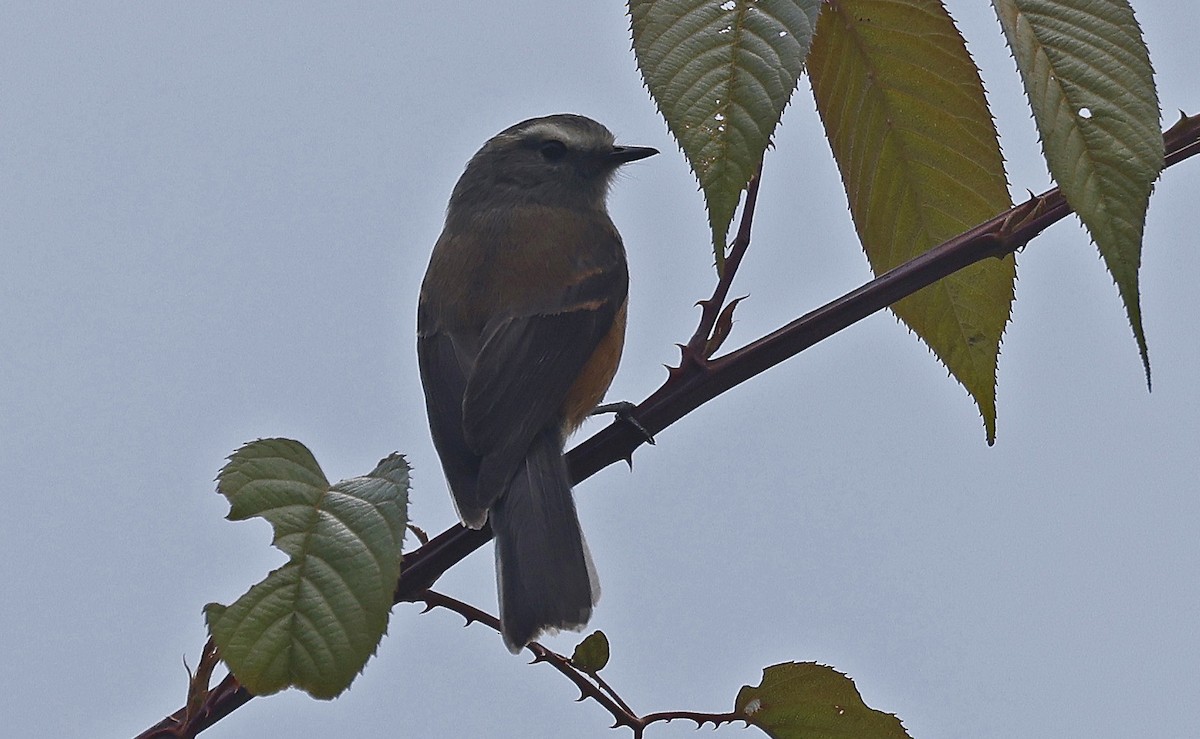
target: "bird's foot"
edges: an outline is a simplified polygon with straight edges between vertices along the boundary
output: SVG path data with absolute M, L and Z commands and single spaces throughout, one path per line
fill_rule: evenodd
M 600 415 L 611 413 L 634 428 L 648 444 L 655 445 L 655 439 L 649 431 L 634 415 L 637 406 L 629 401 L 620 401 L 600 405 L 594 408 L 589 415 Z

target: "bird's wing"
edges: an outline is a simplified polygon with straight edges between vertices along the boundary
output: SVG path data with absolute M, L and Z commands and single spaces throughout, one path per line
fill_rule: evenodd
M 462 408 L 465 441 L 482 459 L 475 492 L 479 505 L 490 504 L 505 490 L 509 479 L 524 458 L 534 436 L 548 425 L 562 424 L 561 409 L 572 386 L 606 334 L 612 329 L 615 315 L 626 300 L 628 279 L 622 262 L 619 269 L 590 271 L 564 292 L 561 310 L 506 318 L 489 327 L 467 382 Z
M 448 331 L 435 331 L 418 333 L 418 361 L 426 398 L 427 410 L 432 436 L 460 517 L 466 525 L 478 528 L 485 523 L 488 505 L 479 503 L 475 490 L 481 458 L 465 440 L 463 421 L 463 398 L 466 392 L 467 378 L 477 352 L 462 337 L 457 340 Z

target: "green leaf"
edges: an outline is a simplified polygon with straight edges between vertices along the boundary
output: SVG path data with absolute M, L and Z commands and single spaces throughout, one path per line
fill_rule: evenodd
M 629 0 L 634 49 L 641 72 L 649 90 L 698 179 L 706 199 L 718 268 L 723 268 L 727 233 L 741 193 L 758 167 L 773 132 L 800 77 L 821 0 Z
M 1148 53 L 1131 7 L 1125 0 L 992 0 L 1018 66 L 1034 114 L 1047 164 L 1062 192 L 1089 231 L 1117 285 L 1137 343 L 1149 386 L 1150 368 L 1140 309 L 1138 281 L 1145 217 L 1152 188 L 1163 167 L 1164 148 L 1160 125 L 1160 111 Z
M 866 707 L 852 680 L 832 668 L 814 663 L 784 663 L 765 668 L 760 686 L 743 686 L 735 700 L 735 712 L 776 739 L 903 739 L 908 737 L 898 717 Z
M 609 643 L 605 634 L 598 630 L 588 636 L 577 645 L 571 657 L 571 664 L 578 669 L 586 673 L 594 675 L 604 668 L 608 663 L 610 655 Z
M 1001 212 L 1011 205 L 998 139 L 977 70 L 954 23 L 939 0 L 829 0 L 821 13 L 808 62 L 815 100 L 843 180 L 856 228 L 874 274 L 881 274 Z M 1001 337 L 1010 314 L 1015 282 L 1015 260 L 1008 257 L 974 264 L 894 304 L 891 309 L 926 344 L 973 397 L 980 410 L 989 443 L 994 442 L 996 368 Z
M 263 439 L 245 445 L 233 454 L 218 476 L 218 490 L 231 502 L 230 520 L 264 517 L 274 527 L 274 545 L 290 556 L 289 562 L 273 572 L 228 607 L 212 602 L 204 608 L 208 626 L 224 662 L 251 693 L 262 696 L 295 686 L 318 698 L 333 698 L 346 689 L 361 670 L 385 633 L 400 565 L 400 553 L 405 530 L 409 467 L 402 455 L 394 454 L 381 461 L 371 473 L 330 485 L 309 450 L 300 443 L 286 439 Z

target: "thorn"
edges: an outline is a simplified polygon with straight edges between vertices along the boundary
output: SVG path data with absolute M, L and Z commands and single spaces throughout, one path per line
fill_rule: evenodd
M 1165 132 L 1164 137 L 1169 136 L 1176 132 L 1176 130 L 1185 128 L 1189 117 L 1186 112 L 1181 109 L 1178 111 L 1180 116 L 1178 120 Z
M 734 312 L 739 303 L 749 296 L 742 296 L 732 300 L 722 309 L 714 324 L 711 334 L 703 349 L 703 357 L 706 361 L 717 352 L 727 338 L 732 329 Z
M 413 532 L 422 545 L 427 545 L 430 539 L 427 533 L 423 529 L 416 525 L 408 522 L 407 529 Z

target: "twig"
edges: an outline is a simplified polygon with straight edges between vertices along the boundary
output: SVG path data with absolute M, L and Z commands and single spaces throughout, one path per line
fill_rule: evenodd
M 762 161 L 748 183 L 738 230 L 725 260 L 712 296 L 697 303 L 702 309 L 699 323 L 695 332 L 683 350 L 684 362 L 695 362 L 702 365 L 712 353 L 709 349 L 710 342 L 715 338 L 724 340 L 714 334 L 727 299 L 731 285 L 750 243 L 752 225 L 762 172 Z
M 232 673 L 228 673 L 215 689 L 209 690 L 202 703 L 198 708 L 192 705 L 192 701 L 187 705 L 138 735 L 136 739 L 190 739 L 248 701 L 254 696 L 243 688 Z
M 579 700 L 590 698 L 596 701 L 614 717 L 614 726 L 628 726 L 638 737 L 642 728 L 640 719 L 618 698 L 610 697 L 594 683 L 588 680 L 586 675 L 571 664 L 570 658 L 555 652 L 536 642 L 530 642 L 526 647 L 534 656 L 534 663 L 543 662 L 549 664 L 573 682 L 581 693 Z M 476 607 L 433 590 L 426 590 L 417 600 L 426 604 L 426 610 L 436 607 L 442 607 L 457 613 L 465 618 L 468 625 L 473 621 L 487 626 L 499 633 L 501 628 L 499 619 Z
M 696 722 L 698 727 L 710 722 L 715 726 L 739 720 L 746 721 L 745 717 L 736 713 L 713 714 L 690 711 L 657 712 L 643 717 L 637 715 L 609 684 L 597 674 L 586 673 L 576 668 L 569 657 L 553 651 L 536 642 L 531 642 L 526 647 L 535 655 L 534 664 L 541 662 L 549 664 L 572 681 L 581 692 L 579 700 L 590 698 L 602 705 L 614 718 L 613 728 L 624 726 L 630 728 L 635 738 L 640 739 L 646 727 L 657 722 L 667 722 L 677 719 L 686 719 Z M 424 603 L 427 610 L 437 607 L 445 608 L 461 615 L 468 623 L 477 622 L 487 626 L 499 633 L 501 625 L 498 618 L 469 604 L 433 590 L 426 590 L 417 600 Z
M 636 715 L 633 710 L 607 682 L 603 678 L 598 671 L 594 673 L 587 673 L 595 682 L 598 688 L 606 693 L 626 712 L 631 715 Z
M 674 711 L 670 712 L 660 712 L 647 715 L 641 718 L 645 726 L 658 722 L 668 723 L 676 719 L 691 720 L 697 724 L 698 729 L 708 723 L 712 723 L 714 730 L 723 724 L 741 721 L 749 725 L 749 721 L 746 716 L 737 712 L 732 712 L 720 714 L 714 714 L 683 711 Z

